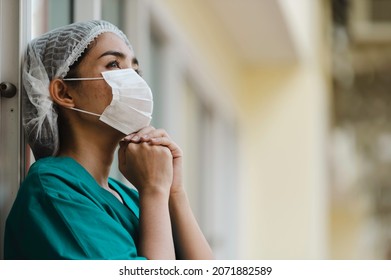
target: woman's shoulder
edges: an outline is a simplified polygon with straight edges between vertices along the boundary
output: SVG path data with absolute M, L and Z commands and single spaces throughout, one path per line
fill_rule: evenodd
M 70 186 L 71 185 L 80 185 L 80 182 L 91 180 L 89 173 L 84 168 L 71 158 L 63 157 L 49 157 L 40 159 L 32 164 L 27 175 L 22 184 L 22 188 L 27 188 L 38 190 L 49 191 L 52 189 L 57 192 L 62 190 L 61 186 L 64 185 Z
M 30 168 L 29 170 L 29 174 L 34 173 L 53 173 L 63 171 L 69 172 L 73 170 L 78 169 L 80 165 L 73 159 L 68 157 L 46 157 L 41 159 L 40 159 L 33 163 Z
M 24 179 L 18 191 L 18 193 L 14 203 L 13 213 L 32 213 L 29 209 L 33 208 L 36 209 L 37 205 L 44 208 L 51 203 L 51 199 L 61 197 L 65 199 L 78 193 L 75 186 L 79 185 L 76 174 L 80 173 L 76 166 L 71 160 L 52 157 L 39 159 L 30 166 L 27 176 Z M 38 213 L 40 211 L 34 210 Z

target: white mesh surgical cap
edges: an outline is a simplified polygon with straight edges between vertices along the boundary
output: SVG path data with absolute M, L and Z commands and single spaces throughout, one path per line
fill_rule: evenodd
M 54 78 L 64 78 L 68 72 L 73 63 L 76 62 L 91 42 L 101 34 L 107 32 L 111 32 L 117 35 L 133 50 L 127 38 L 117 27 L 110 23 L 105 21 L 91 20 L 93 21 L 79 22 L 55 29 L 31 41 L 28 45 L 25 54 L 22 72 L 22 78 L 23 86 L 22 88 L 24 112 L 23 117 L 23 124 L 32 150 L 36 159 L 57 154 L 59 146 L 59 136 L 57 120 L 57 111 L 54 105 L 49 92 L 49 83 Z

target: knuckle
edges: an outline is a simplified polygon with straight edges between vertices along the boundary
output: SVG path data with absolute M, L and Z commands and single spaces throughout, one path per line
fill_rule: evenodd
M 171 151 L 167 148 L 166 147 L 162 147 L 162 151 L 165 156 L 172 157 Z
M 143 142 L 139 144 L 139 146 L 145 149 L 146 149 L 150 148 L 150 144 L 146 142 Z
M 136 144 L 132 143 L 129 143 L 126 148 L 128 151 L 134 151 L 136 148 Z

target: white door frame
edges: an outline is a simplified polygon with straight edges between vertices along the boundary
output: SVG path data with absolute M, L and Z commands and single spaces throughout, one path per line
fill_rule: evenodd
M 20 182 L 24 175 L 25 166 L 24 153 L 24 138 L 22 130 L 21 119 L 20 84 L 21 86 L 20 71 L 22 53 L 26 44 L 30 38 L 30 33 L 31 20 L 30 13 L 31 9 L 29 0 L 0 0 L 0 82 L 9 82 L 16 86 L 17 91 L 15 96 L 10 98 L 0 97 L 0 259 L 3 259 L 3 246 L 5 221 L 13 202 L 19 187 Z

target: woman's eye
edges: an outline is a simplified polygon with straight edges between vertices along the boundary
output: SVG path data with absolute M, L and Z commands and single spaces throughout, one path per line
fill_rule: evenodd
M 120 66 L 118 61 L 114 61 L 110 62 L 107 66 L 109 68 L 120 68 Z

